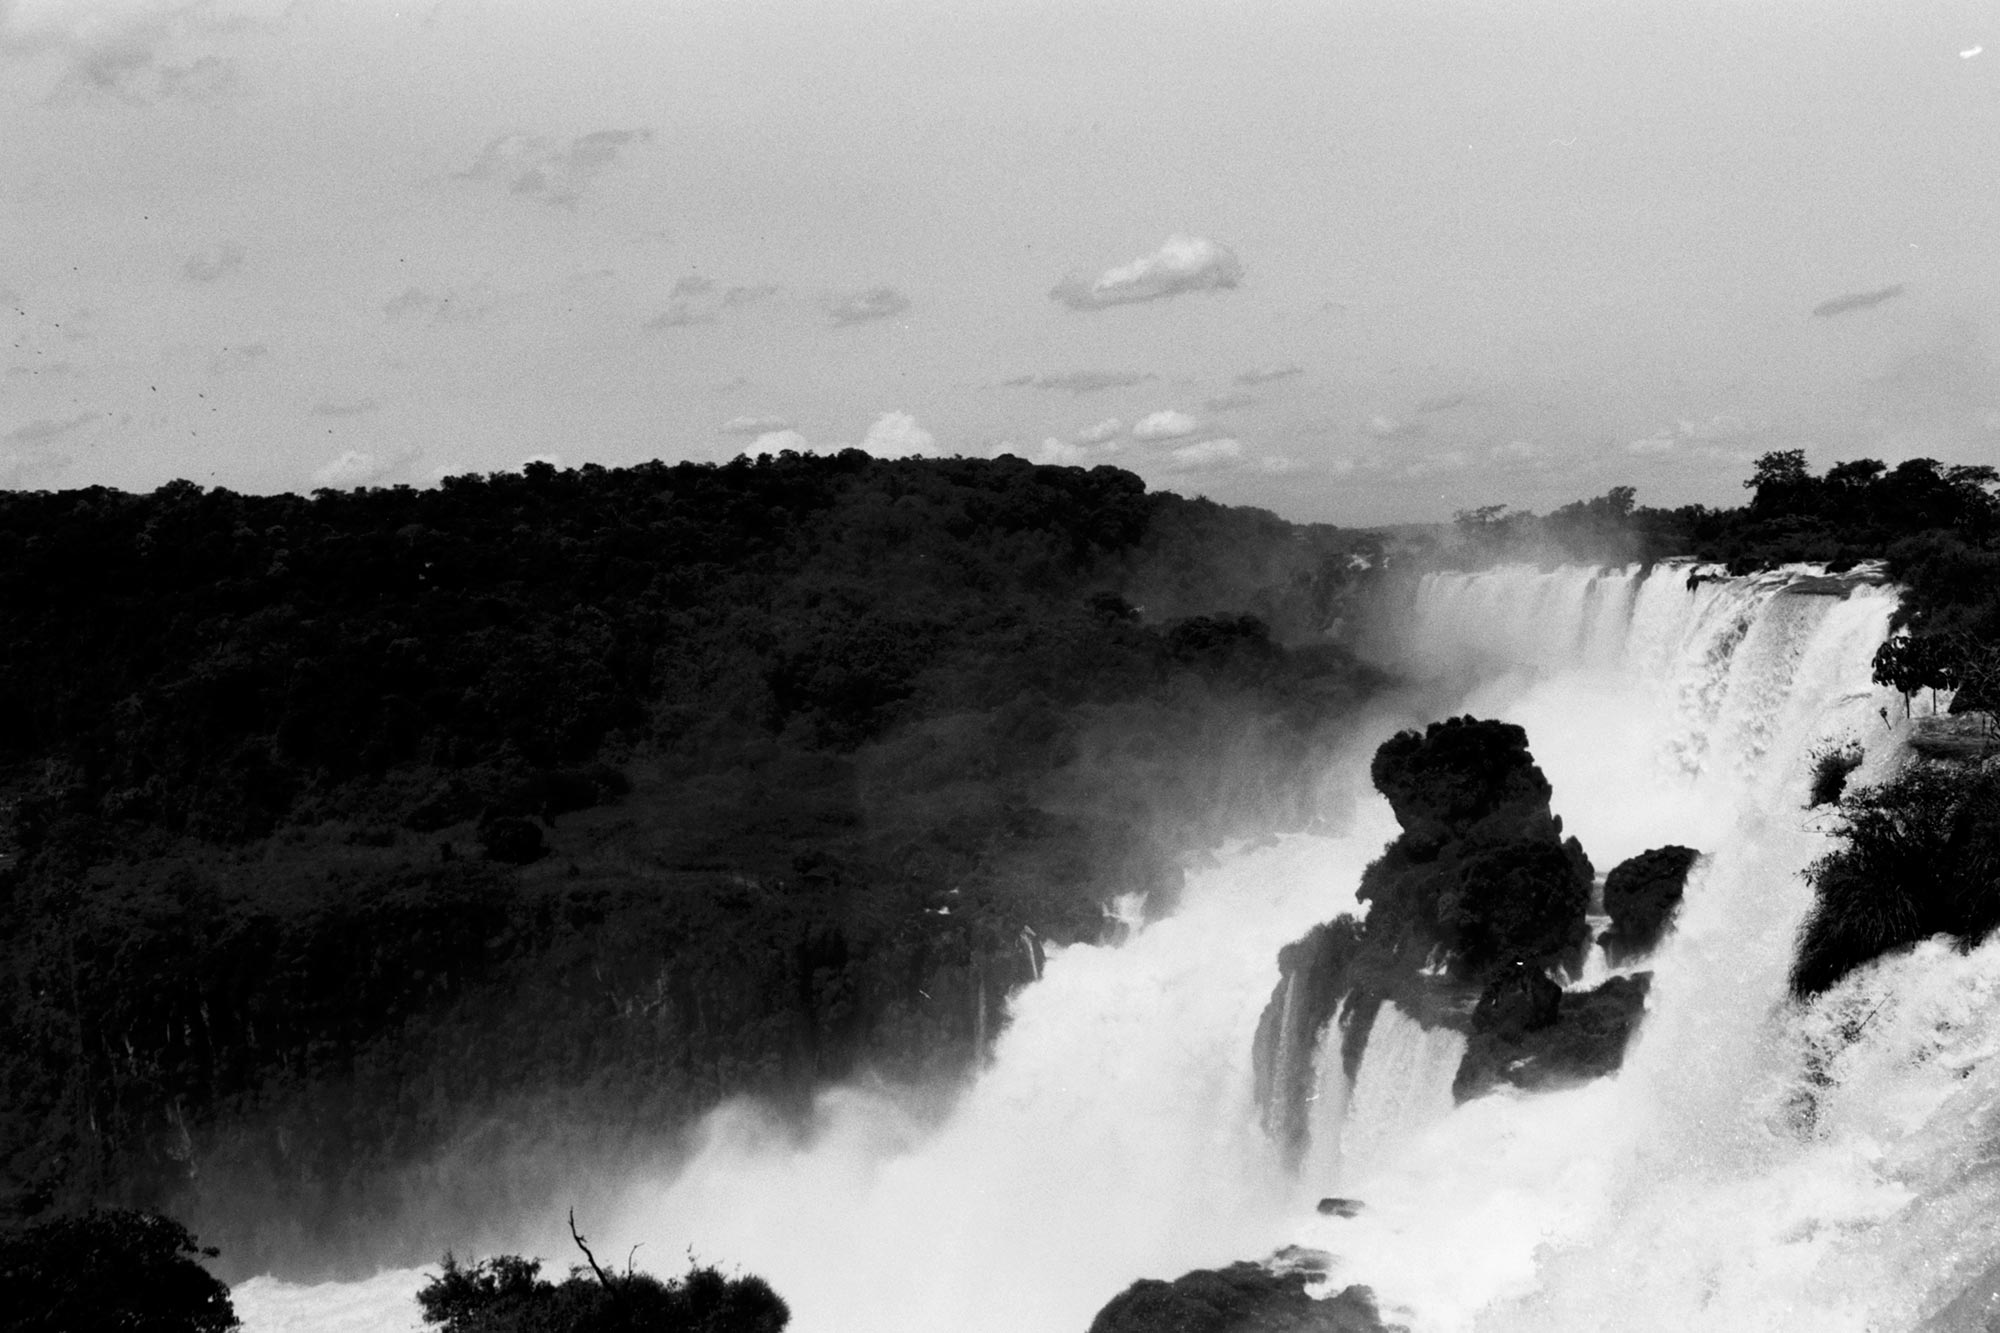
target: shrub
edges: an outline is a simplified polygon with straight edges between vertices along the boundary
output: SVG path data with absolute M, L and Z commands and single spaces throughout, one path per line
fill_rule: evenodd
M 1813 753 L 1809 808 L 1815 808 L 1836 802 L 1844 791 L 1848 777 L 1862 763 L 1863 751 L 1857 742 L 1850 740 L 1838 745 L 1823 746 Z
M 95 1210 L 0 1234 L 0 1308 L 13 1313 L 0 1317 L 16 1333 L 109 1333 L 140 1328 L 150 1333 L 222 1333 L 239 1328 L 227 1287 L 198 1262 L 219 1252 L 199 1245 L 185 1227 L 163 1215 L 127 1210 Z

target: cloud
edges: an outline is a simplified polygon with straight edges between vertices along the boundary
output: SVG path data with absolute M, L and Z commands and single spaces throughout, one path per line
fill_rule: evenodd
M 210 37 L 253 25 L 246 19 L 216 18 L 206 4 L 128 5 L 125 13 L 108 13 L 105 5 L 39 6 L 35 20 L 24 16 L 23 6 L 0 3 L 0 49 L 29 53 L 54 51 L 67 61 L 67 68 L 48 99 L 56 105 L 89 98 L 108 99 L 132 106 L 148 106 L 164 101 L 207 102 L 236 91 L 241 84 L 237 61 L 210 52 L 176 63 L 167 59 L 170 49 L 185 39 Z
M 1469 466 L 1470 460 L 1466 454 L 1456 449 L 1433 454 L 1414 460 L 1404 469 L 1405 475 L 1414 478 L 1462 470 Z
M 1147 415 L 1134 424 L 1131 432 L 1134 439 L 1148 441 L 1170 440 L 1191 435 L 1200 429 L 1200 423 L 1192 416 L 1173 410 L 1164 410 Z
M 1125 425 L 1119 418 L 1114 417 L 1104 419 L 1075 433 L 1075 440 L 1079 445 L 1098 445 L 1114 440 L 1125 432 Z
M 481 287 L 466 292 L 452 286 L 435 295 L 424 288 L 411 287 L 382 306 L 385 317 L 392 322 L 424 321 L 434 324 L 456 324 L 477 322 L 491 312 L 496 302 L 495 295 Z
M 939 453 L 934 436 L 919 425 L 911 414 L 898 411 L 882 413 L 871 426 L 858 447 L 879 458 L 935 456 Z
M 404 457 L 386 457 L 365 451 L 346 450 L 314 472 L 312 478 L 318 488 L 351 489 L 375 484 L 408 460 Z
M 370 398 L 347 402 L 323 401 L 314 405 L 310 410 L 310 414 L 318 417 L 341 418 L 363 415 L 377 411 L 380 407 L 376 400 Z
M 1203 410 L 1212 413 L 1219 413 L 1240 410 L 1254 405 L 1259 401 L 1254 395 L 1238 392 L 1232 392 L 1209 398 L 1203 405 Z
M 1175 448 L 1168 456 L 1168 470 L 1175 472 L 1193 472 L 1216 471 L 1235 466 L 1243 460 L 1245 452 L 1242 442 L 1233 438 L 1214 438 Z
M 906 311 L 910 305 L 909 299 L 893 287 L 880 286 L 835 298 L 828 303 L 828 312 L 835 326 L 844 326 L 892 317 Z
M 1362 429 L 1370 436 L 1382 440 L 1409 438 L 1423 433 L 1422 427 L 1379 414 L 1370 417 L 1363 425 Z
M 681 328 L 717 324 L 720 318 L 712 311 L 697 310 L 683 301 L 674 301 L 662 312 L 646 322 L 644 327 L 651 329 Z
M 1054 437 L 1045 438 L 1029 460 L 1043 465 L 1070 466 L 1081 466 L 1093 461 L 1098 453 L 1109 451 L 1095 450 L 1087 446 L 1070 443 Z M 1002 450 L 1011 453 L 1011 445 Z
M 68 456 L 59 454 L 37 453 L 28 454 L 0 453 L 0 489 L 16 490 L 27 489 L 35 481 L 59 474 L 67 469 L 72 461 Z
M 269 354 L 270 348 L 265 344 L 260 342 L 219 349 L 209 362 L 207 367 L 209 375 L 218 375 L 249 367 Z
M 812 451 L 810 443 L 802 434 L 793 429 L 784 429 L 758 435 L 751 444 L 750 451 L 757 453 L 778 453 L 787 450 L 803 453 Z
M 99 413 L 86 412 L 60 421 L 46 418 L 37 419 L 10 431 L 0 438 L 15 444 L 38 445 L 75 431 L 99 419 Z
M 777 284 L 733 285 L 722 294 L 721 305 L 726 308 L 733 308 L 755 304 L 776 295 L 781 289 Z
M 1103 371 L 1073 371 L 1035 376 L 1020 376 L 1003 382 L 1002 387 L 1025 387 L 1053 390 L 1064 390 L 1077 394 L 1081 394 L 1137 385 L 1158 378 L 1150 373 Z
M 1872 291 L 1846 294 L 1820 303 L 1811 312 L 1814 317 L 1827 318 L 1876 306 L 1904 294 L 1905 288 L 1900 283 Z
M 1644 456 L 1664 454 L 1675 450 L 1681 441 L 1670 433 L 1657 433 L 1653 435 L 1629 442 L 1625 447 L 1628 453 Z
M 1295 363 L 1286 362 L 1269 364 L 1244 371 L 1235 376 L 1235 382 L 1244 386 L 1254 386 L 1303 374 L 1303 367 Z
M 759 416 L 739 415 L 722 424 L 718 429 L 721 434 L 736 435 L 764 436 L 792 430 L 793 423 L 782 418 L 771 416 Z
M 488 142 L 470 168 L 456 174 L 459 179 L 503 183 L 511 194 L 539 198 L 553 206 L 574 207 L 590 184 L 616 164 L 622 151 L 630 145 L 651 141 L 651 129 L 600 129 L 577 137 L 561 148 L 538 137 L 520 133 L 501 134 Z
M 1093 311 L 1116 305 L 1145 302 L 1171 297 L 1185 292 L 1230 289 L 1240 284 L 1243 266 L 1231 250 L 1207 239 L 1178 234 L 1171 236 L 1157 252 L 1108 270 L 1092 281 L 1075 275 L 1066 276 L 1050 293 L 1051 299 L 1077 311 Z
M 716 285 L 713 279 L 698 275 L 688 275 L 677 280 L 670 294 L 674 298 L 705 295 L 711 292 Z
M 1465 404 L 1470 399 L 1468 394 L 1460 392 L 1429 397 L 1419 401 L 1414 407 L 1414 412 L 1426 414 L 1447 411 Z
M 1497 463 L 1510 466 L 1538 466 L 1550 460 L 1550 454 L 1546 447 L 1534 442 L 1517 440 L 1492 447 L 1489 451 L 1490 457 Z
M 234 242 L 223 242 L 202 249 L 189 257 L 183 266 L 182 273 L 187 280 L 200 283 L 214 282 L 241 267 L 245 257 L 242 247 Z

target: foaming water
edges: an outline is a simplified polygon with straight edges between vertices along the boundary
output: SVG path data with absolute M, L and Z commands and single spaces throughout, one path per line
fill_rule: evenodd
M 1555 808 L 1601 870 L 1668 841 L 1702 849 L 1675 932 L 1656 955 L 1648 1015 L 1620 1076 L 1559 1093 L 1499 1093 L 1453 1108 L 1448 1094 L 1459 1042 L 1384 1006 L 1351 1087 L 1339 1061 L 1337 1026 L 1312 1053 L 1311 1140 L 1298 1178 L 1286 1177 L 1251 1105 L 1250 1049 L 1281 945 L 1352 905 L 1360 871 L 1395 831 L 1383 802 L 1365 799 L 1344 837 L 1301 836 L 1235 851 L 1193 874 L 1176 915 L 1147 924 L 1131 909 L 1122 945 L 1049 950 L 1042 981 L 1013 997 L 990 1065 L 942 1123 L 909 1113 L 889 1089 L 828 1092 L 804 1131 L 737 1104 L 707 1119 L 694 1160 L 672 1177 L 634 1179 L 622 1209 L 591 1228 L 612 1249 L 643 1240 L 655 1257 L 684 1249 L 765 1275 L 792 1305 L 799 1333 L 1079 1328 L 1127 1283 L 1306 1243 L 1337 1256 L 1333 1282 L 1374 1285 L 1391 1314 L 1418 1329 L 1900 1328 L 1928 1316 L 1996 1254 L 2000 1174 L 1983 1147 L 2000 1127 L 2000 1076 L 1987 1060 L 2000 960 L 1925 952 L 1871 969 L 1807 1011 L 1784 1001 L 1785 967 L 1808 895 L 1796 871 L 1826 847 L 1824 820 L 1801 809 L 1811 751 L 1830 740 L 1867 739 L 1866 781 L 1893 759 L 1867 670 L 1894 602 L 1866 586 L 1842 598 L 1785 593 L 1785 576 L 1686 584 L 1682 570 L 1435 575 L 1418 594 L 1401 659 L 1456 711 L 1520 722 L 1554 788 Z M 252 1282 L 238 1296 L 252 1331 L 345 1327 L 275 1310 L 299 1290 Z M 1363 1198 L 1354 1218 L 1318 1217 L 1308 1200 L 1331 1191 Z M 1348 764 L 1365 784 L 1367 745 Z

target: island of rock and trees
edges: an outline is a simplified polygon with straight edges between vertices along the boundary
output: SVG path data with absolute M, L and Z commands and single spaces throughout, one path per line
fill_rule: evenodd
M 1809 560 L 1835 574 L 1874 561 L 1904 597 L 1875 674 L 1911 699 L 1948 693 L 1958 717 L 1896 778 L 1848 790 L 1858 753 L 1828 751 L 1799 803 L 1833 806 L 1844 836 L 1808 873 L 1817 891 L 1792 974 L 1803 1000 L 1869 959 L 1940 933 L 1972 945 L 2000 923 L 2000 776 L 1984 763 L 2000 676 L 2000 480 L 1991 468 L 1856 460 L 1814 475 L 1798 451 L 1758 459 L 1743 507 L 1644 509 L 1628 487 L 1539 516 L 1486 507 L 1434 532 L 1352 532 L 1148 490 L 1132 473 L 993 460 L 883 460 L 852 452 L 455 477 L 437 485 L 253 497 L 177 481 L 144 496 L 100 488 L 0 496 L 0 1291 L 30 1329 L 234 1327 L 225 1279 L 263 1271 L 321 1279 L 447 1256 L 476 1216 L 566 1207 L 567 1164 L 648 1150 L 735 1094 L 802 1109 L 816 1087 L 866 1072 L 905 1082 L 960 1080 L 976 1068 L 1014 990 L 1038 978 L 1045 944 L 1103 939 L 1115 894 L 1170 911 L 1186 858 L 1231 838 L 1311 825 L 1314 781 L 1363 702 L 1397 683 L 1353 651 L 1353 628 L 1424 569 L 1510 560 L 1622 563 L 1685 556 L 1734 573 Z M 1601 871 L 1606 951 L 1638 960 L 1667 932 L 1695 848 L 1668 846 L 1610 868 L 1565 834 L 1520 727 L 1455 717 L 1383 744 L 1371 769 L 1402 830 L 1363 877 L 1364 916 L 1333 919 L 1286 949 L 1255 1057 L 1265 1124 L 1283 1152 L 1301 1144 L 1299 1048 L 1331 1020 L 1357 1045 L 1383 1002 L 1468 1034 L 1455 1093 L 1556 1085 L 1615 1069 L 1643 1009 L 1643 974 L 1568 993 L 1550 978 L 1592 942 L 1585 916 Z M 782 1329 L 787 1307 L 762 1280 L 697 1264 L 669 1279 L 603 1269 L 589 1259 L 558 1283 L 517 1255 L 448 1261 L 413 1303 L 446 1333 L 520 1329 Z M 1273 1262 L 1139 1282 L 1105 1307 L 1093 1329 L 1382 1329 L 1366 1289 L 1310 1300 L 1311 1266 Z

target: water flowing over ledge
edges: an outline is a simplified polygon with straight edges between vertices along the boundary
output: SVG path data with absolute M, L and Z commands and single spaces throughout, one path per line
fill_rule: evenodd
M 669 1254 L 688 1244 L 764 1275 L 791 1303 L 799 1331 L 1080 1329 L 1126 1283 L 1305 1245 L 1331 1255 L 1330 1286 L 1372 1285 L 1388 1317 L 1425 1330 L 1604 1328 L 1739 1329 L 1913 1328 L 2000 1256 L 2000 1185 L 1982 1146 L 2000 1116 L 2000 1072 L 1989 1057 L 2000 994 L 2000 954 L 1949 956 L 1932 946 L 1859 972 L 1808 1009 L 1785 1000 L 1785 971 L 1808 893 L 1796 872 L 1827 846 L 1824 818 L 1803 808 L 1813 749 L 1853 738 L 1869 748 L 1860 779 L 1881 775 L 1899 753 L 1868 668 L 1895 601 L 1869 578 L 1810 581 L 1806 571 L 1690 583 L 1686 570 L 1503 569 L 1426 578 L 1392 654 L 1419 685 L 1407 710 L 1378 717 L 1331 783 L 1358 796 L 1343 830 L 1238 849 L 1191 873 L 1181 908 L 1114 947 L 1049 950 L 1042 981 L 1014 995 L 990 1066 L 939 1128 L 924 1127 L 887 1089 L 829 1091 L 804 1134 L 744 1105 L 716 1112 L 684 1171 L 630 1180 L 622 1213 L 594 1229 Z M 1252 1100 L 1251 1044 L 1283 944 L 1340 911 L 1396 826 L 1366 785 L 1367 756 L 1389 732 L 1453 711 L 1522 724 L 1564 821 L 1600 867 L 1667 842 L 1701 849 L 1675 929 L 1655 955 L 1647 1015 L 1620 1074 L 1565 1091 L 1450 1101 L 1456 1034 L 1431 1032 L 1386 1005 L 1351 1082 L 1324 1043 L 1310 1051 L 1311 1141 L 1296 1174 L 1280 1162 Z M 259 1280 L 238 1289 L 251 1329 L 343 1328 L 306 1313 L 299 1292 Z M 1351 1218 L 1314 1211 L 1329 1194 L 1360 1201 Z

